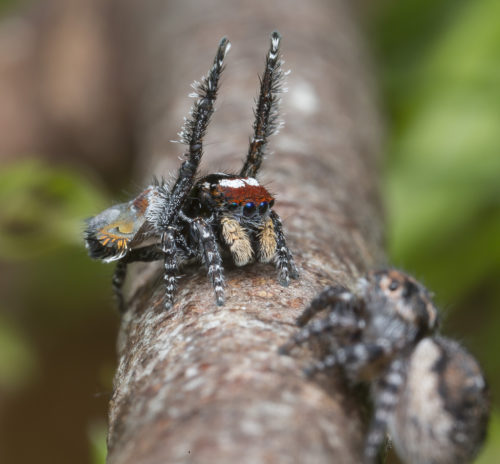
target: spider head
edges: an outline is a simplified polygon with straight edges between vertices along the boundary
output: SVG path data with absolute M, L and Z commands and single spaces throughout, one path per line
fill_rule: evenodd
M 433 332 L 437 329 L 439 322 L 438 311 L 431 298 L 431 296 L 424 286 L 410 276 L 400 271 L 392 269 L 373 272 L 370 277 L 375 287 L 376 298 L 388 310 L 394 312 L 399 318 L 415 327 L 420 335 L 424 336 Z
M 261 185 L 255 178 L 235 176 L 224 174 L 217 174 L 203 178 L 202 195 L 203 202 L 203 195 L 208 196 L 218 209 L 242 222 L 254 222 L 259 223 L 268 217 L 270 210 L 274 203 L 274 199 L 267 189 Z

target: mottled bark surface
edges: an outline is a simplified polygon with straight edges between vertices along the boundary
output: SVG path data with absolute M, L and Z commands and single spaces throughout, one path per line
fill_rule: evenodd
M 180 280 L 175 308 L 165 312 L 159 265 L 136 265 L 129 279 L 129 310 L 123 317 L 119 338 L 119 363 L 109 414 L 109 462 L 113 464 L 184 462 L 212 463 L 359 462 L 363 428 L 359 404 L 338 378 L 307 381 L 300 372 L 311 353 L 300 349 L 291 357 L 278 356 L 277 349 L 294 330 L 294 319 L 320 288 L 329 283 L 351 284 L 354 278 L 383 259 L 376 169 L 380 130 L 374 103 L 371 73 L 347 1 L 199 2 L 179 1 L 124 2 L 118 17 L 125 50 L 121 66 L 136 106 L 134 126 L 142 160 L 152 160 L 143 173 L 162 175 L 177 171 L 181 146 L 167 143 L 175 136 L 191 103 L 187 97 L 190 82 L 206 73 L 221 35 L 226 35 L 232 42 L 216 111 L 206 141 L 202 172 L 239 169 L 246 153 L 252 118 L 251 111 L 271 31 L 277 28 L 283 36 L 282 49 L 287 68 L 292 69 L 284 99 L 285 129 L 270 141 L 274 154 L 264 161 L 260 179 L 277 195 L 276 210 L 283 219 L 288 241 L 302 275 L 287 288 L 279 286 L 273 266 L 256 264 L 242 268 L 226 265 L 227 303 L 217 308 L 204 268 L 189 268 Z

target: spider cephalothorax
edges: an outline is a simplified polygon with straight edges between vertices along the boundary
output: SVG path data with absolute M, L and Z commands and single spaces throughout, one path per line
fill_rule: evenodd
M 119 308 L 123 309 L 122 287 L 128 262 L 149 261 L 163 259 L 165 264 L 166 306 L 172 306 L 176 285 L 176 276 L 181 265 L 196 258 L 205 264 L 214 288 L 217 304 L 224 304 L 224 276 L 220 247 L 230 253 L 236 265 L 242 266 L 256 259 L 264 263 L 275 261 L 280 283 L 287 286 L 290 278 L 296 278 L 298 273 L 284 237 L 280 218 L 272 209 L 274 198 L 255 178 L 264 157 L 268 138 L 279 131 L 278 109 L 283 78 L 282 63 L 279 52 L 280 36 L 276 31 L 272 36 L 255 112 L 254 132 L 243 168 L 237 176 L 218 172 L 196 180 L 196 174 L 202 154 L 202 141 L 214 108 L 224 58 L 231 45 L 225 38 L 221 40 L 213 65 L 201 82 L 194 85 L 197 98 L 181 132 L 181 141 L 189 147 L 174 184 L 170 187 L 164 182 L 155 182 L 130 202 L 114 206 L 89 220 L 85 235 L 86 245 L 92 258 L 118 262 L 112 283 L 119 302 Z
M 364 457 L 366 463 L 373 463 L 388 431 L 394 441 L 396 449 L 405 462 L 439 464 L 468 462 L 475 454 L 484 438 L 489 406 L 485 380 L 475 359 L 456 343 L 436 335 L 438 324 L 438 311 L 425 287 L 407 274 L 392 269 L 373 272 L 358 280 L 356 291 L 352 292 L 341 286 L 328 287 L 315 298 L 296 321 L 303 327 L 280 351 L 286 354 L 295 346 L 319 336 L 326 344 L 328 353 L 305 370 L 309 376 L 329 368 L 340 367 L 351 382 L 369 382 L 372 388 L 374 411 L 373 420 L 366 439 Z M 317 313 L 328 308 L 329 312 L 325 318 L 308 322 Z
M 219 173 L 204 177 L 197 184 L 193 192 L 199 203 L 198 208 L 208 214 L 213 214 L 217 215 L 219 234 L 231 253 L 236 265 L 242 266 L 253 260 L 255 248 L 257 251 L 257 259 L 262 262 L 269 262 L 275 257 L 277 244 L 276 230 L 280 230 L 279 218 L 271 209 L 274 203 L 274 197 L 254 178 Z M 279 276 L 282 283 L 286 285 L 288 281 L 288 267 L 285 267 Z

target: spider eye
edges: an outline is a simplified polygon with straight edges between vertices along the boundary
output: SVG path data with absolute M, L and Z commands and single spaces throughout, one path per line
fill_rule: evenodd
M 272 208 L 274 204 L 274 199 L 272 199 L 269 203 L 269 207 Z
M 252 202 L 249 202 L 245 204 L 243 208 L 243 214 L 246 216 L 250 216 L 254 213 L 256 209 L 256 205 Z
M 259 212 L 260 214 L 264 214 L 267 210 L 269 205 L 268 202 L 264 201 L 260 203 L 259 208 Z
M 399 282 L 395 280 L 392 280 L 388 288 L 390 289 L 388 290 L 394 291 L 398 289 L 399 287 Z
M 233 202 L 229 204 L 229 208 L 232 210 L 234 210 L 238 207 L 238 203 L 234 202 Z

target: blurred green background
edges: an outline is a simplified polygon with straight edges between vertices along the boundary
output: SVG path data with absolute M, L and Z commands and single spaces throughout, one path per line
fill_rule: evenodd
M 404 1 L 389 0 L 364 4 L 364 24 L 376 61 L 387 124 L 386 158 L 382 188 L 387 214 L 388 248 L 392 262 L 414 274 L 436 293 L 436 299 L 445 313 L 445 333 L 462 341 L 477 357 L 486 371 L 495 402 L 488 441 L 477 463 L 492 464 L 500 461 L 500 421 L 499 417 L 500 365 L 496 358 L 500 350 L 500 220 L 500 5 L 497 0 L 410 0 Z M 119 189 L 107 190 L 95 173 L 66 165 L 45 162 L 34 153 L 3 164 L 0 173 L 0 360 L 0 462 L 35 462 L 33 456 L 45 456 L 48 462 L 68 462 L 66 456 L 79 457 L 75 463 L 104 463 L 106 410 L 115 362 L 115 341 L 118 318 L 112 302 L 110 284 L 112 267 L 89 261 L 81 242 L 82 219 L 125 197 Z M 0 2 L 0 12 L 7 16 L 15 6 L 13 0 Z M 120 187 L 130 188 L 130 180 Z

